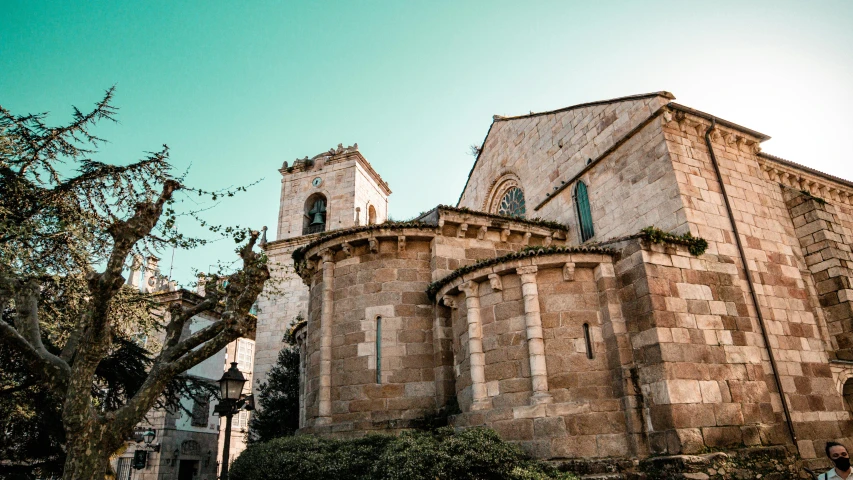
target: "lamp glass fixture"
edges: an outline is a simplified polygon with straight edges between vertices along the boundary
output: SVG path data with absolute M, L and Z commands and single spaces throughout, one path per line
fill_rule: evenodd
M 230 400 L 239 400 L 244 385 L 246 381 L 245 376 L 237 369 L 237 362 L 231 362 L 231 367 L 223 375 L 219 381 L 222 398 Z
M 143 440 L 146 445 L 150 445 L 153 441 L 156 435 L 155 431 L 151 429 L 147 429 L 142 435 Z

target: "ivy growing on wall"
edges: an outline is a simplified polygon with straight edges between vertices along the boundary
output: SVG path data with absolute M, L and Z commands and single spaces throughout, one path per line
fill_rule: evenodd
M 686 246 L 691 254 L 695 256 L 701 256 L 706 251 L 708 244 L 706 240 L 700 237 L 693 237 L 689 232 L 682 235 L 673 234 L 659 229 L 653 226 L 649 226 L 641 230 L 642 237 L 653 243 L 660 244 L 670 244 Z

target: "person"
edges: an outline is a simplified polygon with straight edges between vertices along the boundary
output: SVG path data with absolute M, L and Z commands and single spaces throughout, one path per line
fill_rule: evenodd
M 839 443 L 830 441 L 826 445 L 825 450 L 827 457 L 834 463 L 834 468 L 822 474 L 817 478 L 820 480 L 847 479 L 853 480 L 853 468 L 851 468 L 850 458 L 847 448 L 843 445 Z

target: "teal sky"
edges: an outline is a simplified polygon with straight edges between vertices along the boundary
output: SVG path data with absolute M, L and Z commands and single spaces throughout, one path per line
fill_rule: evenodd
M 853 2 L 716 1 L 712 2 L 427 1 L 253 2 L 39 2 L 0 0 L 0 104 L 16 113 L 51 111 L 54 124 L 69 120 L 72 105 L 89 108 L 110 85 L 116 85 L 120 125 L 105 125 L 98 132 L 110 140 L 98 159 L 124 164 L 168 143 L 178 171 L 192 165 L 188 182 L 208 189 L 263 180 L 248 192 L 221 204 L 206 215 L 218 223 L 276 227 L 281 163 L 354 142 L 394 191 L 389 201 L 391 217 L 405 219 L 440 203 L 455 204 L 473 161 L 467 147 L 481 142 L 495 113 L 508 115 L 555 109 L 577 103 L 667 89 L 682 103 L 770 135 L 764 151 L 852 180 L 853 164 L 848 146 L 853 124 Z M 197 251 L 177 253 L 174 276 L 186 282 L 193 266 L 203 270 L 218 259 L 233 260 L 233 244 L 218 242 Z M 168 271 L 170 252 L 164 252 L 163 267 Z

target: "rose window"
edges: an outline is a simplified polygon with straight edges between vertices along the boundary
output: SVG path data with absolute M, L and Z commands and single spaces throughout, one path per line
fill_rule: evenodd
M 511 187 L 504 195 L 500 203 L 498 211 L 498 214 L 516 217 L 523 217 L 526 213 L 524 196 L 522 190 L 517 187 Z

